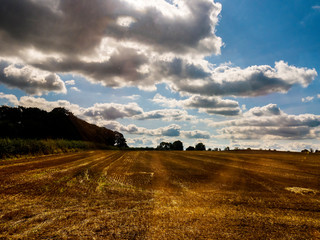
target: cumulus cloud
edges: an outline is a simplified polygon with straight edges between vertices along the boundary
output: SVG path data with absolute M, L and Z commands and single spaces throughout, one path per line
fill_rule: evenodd
M 136 103 L 121 104 L 111 103 L 98 103 L 93 105 L 92 107 L 84 108 L 65 100 L 52 101 L 48 101 L 44 98 L 28 96 L 24 96 L 19 99 L 15 95 L 5 94 L 0 92 L 0 99 L 4 99 L 15 106 L 32 107 L 36 107 L 48 111 L 58 107 L 62 107 L 74 113 L 76 116 L 89 122 L 100 126 L 104 126 L 110 129 L 131 134 L 153 136 L 164 136 L 171 137 L 180 136 L 180 126 L 176 124 L 172 124 L 168 126 L 155 129 L 149 129 L 131 124 L 125 126 L 114 120 L 117 119 L 127 118 L 144 120 L 149 119 L 158 119 L 166 121 L 187 121 L 194 118 L 188 115 L 186 111 L 176 110 L 171 109 L 167 110 L 161 110 L 157 113 L 156 111 L 148 112 L 144 112 L 142 108 Z M 202 132 L 198 132 L 198 134 L 205 134 Z M 187 136 L 191 136 L 191 132 L 190 134 Z
M 244 114 L 242 118 L 214 123 L 209 123 L 210 126 L 214 127 L 218 127 L 222 128 L 218 130 L 219 138 L 238 139 L 287 139 L 291 140 L 298 139 L 315 139 L 319 138 L 320 116 L 311 114 L 289 115 L 280 110 L 281 109 L 274 104 L 270 104 L 266 106 L 253 108 Z
M 64 93 L 67 91 L 64 83 L 57 74 L 40 70 L 30 66 L 25 66 L 5 61 L 0 59 L 0 83 L 4 84 L 10 88 L 17 88 L 22 90 L 29 94 L 36 95 L 40 95 L 45 94 L 49 92 Z
M 0 98 L 2 98 L 6 99 L 12 104 L 16 106 L 29 107 L 34 107 L 42 109 L 47 111 L 51 111 L 55 108 L 60 107 L 66 108 L 68 110 L 72 112 L 76 115 L 80 115 L 82 111 L 82 109 L 79 105 L 70 103 L 70 102 L 65 100 L 51 101 L 47 101 L 46 99 L 37 97 L 27 96 L 22 96 L 19 100 L 16 96 L 8 94 L 0 93 Z
M 215 95 L 218 96 L 243 96 L 241 97 L 252 96 L 250 97 L 265 95 L 276 92 L 285 93 L 293 86 L 297 84 L 301 85 L 304 87 L 308 86 L 315 78 L 317 75 L 316 69 L 299 68 L 294 66 L 290 66 L 283 61 L 275 62 L 275 67 L 273 68 L 267 65 L 257 66 L 253 66 L 243 69 L 226 65 L 222 65 L 213 69 L 208 73 L 208 77 L 194 79 L 192 75 L 187 78 L 183 78 L 179 77 L 180 73 L 176 76 L 170 75 L 172 76 L 171 87 L 176 91 L 192 94 L 199 94 L 209 96 Z M 198 67 L 198 72 L 205 71 Z
M 256 107 L 252 108 L 244 114 L 245 117 L 258 116 L 256 117 L 265 116 L 275 116 L 282 115 L 283 113 L 279 107 L 275 104 L 268 104 L 268 105 L 261 107 Z
M 257 96 L 277 92 L 286 92 L 295 84 L 306 86 L 318 75 L 314 69 L 299 68 L 280 61 L 276 63 L 274 69 L 270 66 L 254 66 L 243 69 L 223 65 L 216 67 L 206 61 L 205 57 L 214 54 L 220 54 L 220 50 L 223 45 L 222 39 L 215 34 L 222 6 L 212 0 L 186 0 L 174 1 L 156 0 L 152 1 L 136 0 L 102 0 L 79 1 L 75 8 L 73 0 L 24 0 L 18 1 L 2 0 L 0 10 L 0 52 L 2 57 L 12 57 L 17 59 L 26 66 L 40 69 L 48 74 L 42 75 L 48 85 L 46 91 L 65 91 L 61 84 L 57 86 L 53 84 L 60 81 L 56 73 L 68 73 L 81 75 L 90 81 L 111 87 L 135 86 L 148 90 L 154 90 L 157 83 L 166 82 L 174 90 L 184 93 L 212 96 Z M 29 85 L 34 82 L 20 76 L 18 83 L 10 80 L 4 84 Z M 235 110 L 224 109 L 219 111 L 210 109 L 210 113 L 237 115 Z M 29 93 L 38 94 L 43 92 L 32 87 L 21 86 Z
M 0 52 L 5 56 L 15 56 L 38 68 L 53 72 L 69 72 L 81 74 L 93 81 L 100 82 L 105 85 L 114 87 L 128 85 L 133 85 L 142 87 L 149 81 L 145 80 L 149 75 L 144 72 L 149 66 L 158 61 L 149 60 L 149 56 L 156 57 L 167 55 L 176 54 L 183 56 L 190 55 L 205 56 L 213 54 L 219 54 L 222 40 L 215 35 L 215 29 L 221 9 L 221 4 L 209 0 L 191 1 L 180 1 L 172 3 L 162 0 L 151 1 L 109 0 L 104 1 L 96 0 L 79 2 L 75 8 L 72 0 L 58 1 L 29 0 L 17 1 L 4 0 L 1 4 L 0 13 Z M 150 82 L 149 86 L 155 84 Z
M 36 107 L 48 111 L 58 107 L 62 107 L 72 112 L 79 117 L 84 119 L 98 124 L 103 121 L 107 121 L 124 118 L 129 118 L 143 113 L 143 109 L 135 103 L 122 104 L 110 103 L 99 103 L 95 104 L 91 107 L 85 108 L 78 106 L 80 105 L 70 103 L 69 101 L 64 100 L 52 101 L 48 101 L 44 98 L 28 96 L 22 96 L 19 101 L 14 95 L 10 95 L 2 93 L 0 93 L 0 98 L 6 99 L 12 103 L 13 105 L 27 107 Z
M 130 117 L 141 114 L 143 113 L 143 109 L 140 107 L 135 103 L 130 103 L 125 105 L 112 103 L 97 103 L 92 107 L 88 108 L 83 111 L 83 115 L 89 117 L 98 119 L 111 120 L 119 119 L 127 117 Z
M 221 99 L 220 97 L 216 97 L 198 96 L 196 95 L 184 100 L 169 99 L 159 94 L 156 94 L 152 101 L 162 106 L 171 107 L 179 107 L 191 109 L 197 109 L 201 112 L 205 112 L 209 114 L 221 115 L 228 116 L 233 116 L 238 115 L 242 112 L 237 101 L 225 99 Z
M 0 99 L 5 99 L 10 103 L 14 105 L 18 105 L 19 103 L 19 101 L 15 95 L 9 94 L 5 94 L 1 92 L 0 93 Z
M 195 130 L 193 131 L 181 131 L 181 134 L 185 137 L 191 139 L 210 139 L 210 133 L 206 131 Z
M 160 109 L 162 110 L 157 110 L 146 112 L 136 116 L 136 119 L 139 120 L 154 120 L 173 121 L 190 121 L 195 119 L 195 117 L 193 116 L 188 115 L 187 111 L 183 110 L 175 109 Z
M 103 125 L 106 127 L 116 131 L 128 133 L 128 134 L 139 135 L 155 136 L 162 137 L 162 136 L 169 137 L 175 137 L 180 136 L 180 132 L 181 127 L 179 125 L 173 124 L 170 125 L 165 127 L 162 127 L 154 129 L 148 129 L 143 127 L 139 127 L 133 124 L 125 125 L 123 125 L 118 122 L 113 121 L 111 122 L 107 122 Z

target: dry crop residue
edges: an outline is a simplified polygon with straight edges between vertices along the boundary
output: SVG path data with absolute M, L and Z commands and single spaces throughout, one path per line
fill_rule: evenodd
M 120 151 L 93 151 L 28 159 L 0 161 L 0 239 L 7 239 L 195 239 L 320 239 L 320 155 L 314 154 L 249 151 L 233 152 L 170 152 L 134 151 L 130 152 Z

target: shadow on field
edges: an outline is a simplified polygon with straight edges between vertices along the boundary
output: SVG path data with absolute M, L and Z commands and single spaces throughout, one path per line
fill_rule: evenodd
M 54 239 L 181 239 L 290 239 L 295 238 L 310 239 L 319 237 L 320 221 L 319 201 L 320 191 L 319 181 L 320 177 L 319 160 L 316 156 L 306 157 L 300 154 L 253 153 L 183 152 L 156 152 L 93 151 L 71 154 L 42 157 L 29 160 L 11 160 L 0 163 L 0 239 L 18 238 L 25 239 L 49 238 Z M 296 189 L 310 189 L 300 193 Z

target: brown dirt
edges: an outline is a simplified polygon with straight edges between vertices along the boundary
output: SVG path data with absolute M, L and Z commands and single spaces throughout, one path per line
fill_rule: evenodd
M 93 151 L 26 159 L 0 161 L 0 239 L 320 239 L 320 155 L 313 154 L 245 151 L 241 152 L 148 152 Z M 291 189 L 311 189 L 307 191 L 288 191 Z

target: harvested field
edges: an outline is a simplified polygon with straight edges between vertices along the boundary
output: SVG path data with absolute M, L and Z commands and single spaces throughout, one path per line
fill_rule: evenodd
M 228 152 L 160 152 L 91 151 L 26 159 L 0 161 L 0 239 L 320 239 L 320 155 L 312 154 L 250 151 Z

